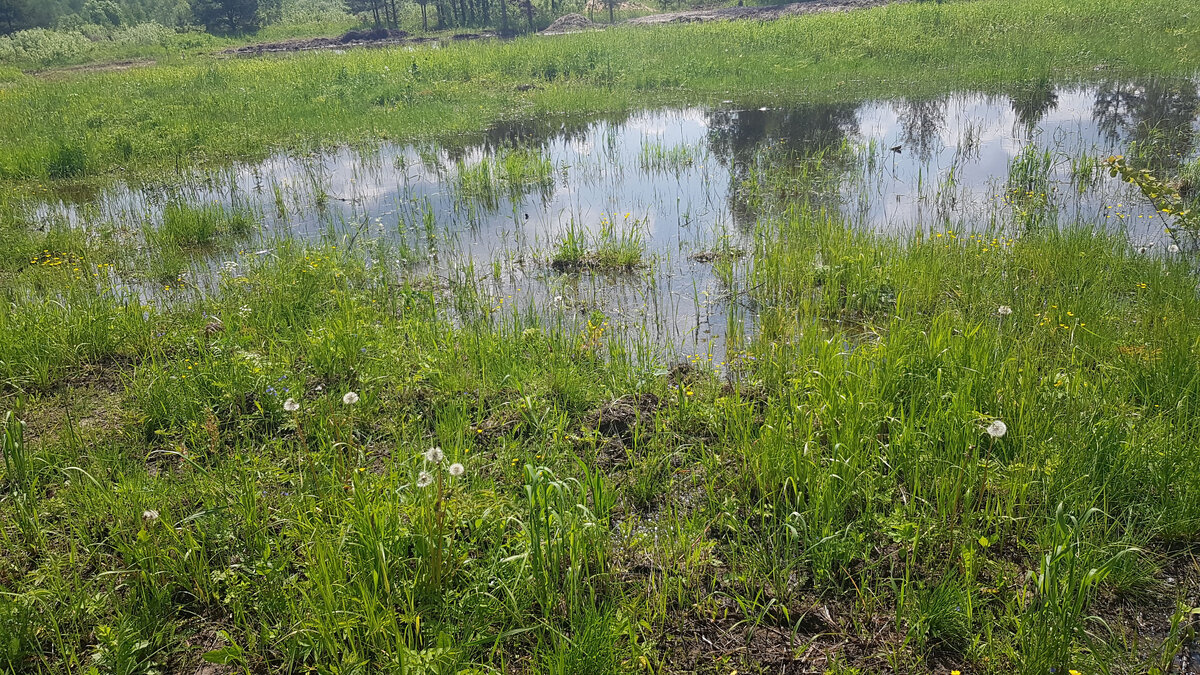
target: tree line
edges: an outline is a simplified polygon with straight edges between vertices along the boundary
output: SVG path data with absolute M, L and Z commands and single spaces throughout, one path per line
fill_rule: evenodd
M 495 28 L 502 31 L 535 30 L 535 16 L 555 17 L 567 12 L 584 10 L 586 0 L 0 0 L 0 35 L 31 28 L 53 28 L 72 30 L 85 26 L 118 27 L 153 22 L 173 28 L 202 27 L 209 32 L 222 35 L 248 33 L 279 20 L 291 4 L 294 11 L 319 6 L 326 13 L 353 13 L 380 28 L 400 29 L 407 1 L 418 7 L 422 30 L 464 27 Z M 595 4 L 611 11 L 618 0 L 600 0 Z

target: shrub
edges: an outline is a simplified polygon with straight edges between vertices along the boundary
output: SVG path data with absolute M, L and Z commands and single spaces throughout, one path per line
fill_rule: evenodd
M 77 59 L 93 50 L 94 45 L 86 36 L 77 32 L 61 32 L 38 28 L 16 32 L 9 36 L 0 38 L 0 61 L 29 62 L 48 64 Z

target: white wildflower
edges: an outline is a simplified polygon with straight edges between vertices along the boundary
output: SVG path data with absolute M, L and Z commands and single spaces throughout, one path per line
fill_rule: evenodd
M 342 402 L 346 405 L 353 405 L 359 401 L 359 395 L 353 391 L 349 391 L 342 397 Z
M 142 513 L 142 518 L 146 523 L 151 524 L 159 520 L 160 516 L 159 512 L 156 510 L 147 510 Z
M 429 462 L 434 463 L 439 463 L 444 457 L 444 451 L 439 447 L 435 446 L 428 449 L 424 454 L 425 459 Z
M 1174 254 L 1180 252 L 1180 247 L 1176 244 L 1170 244 L 1167 249 L 1169 253 Z
M 1003 421 L 996 419 L 990 423 L 986 429 L 989 436 L 993 438 L 1002 438 L 1007 432 L 1007 426 Z
M 455 463 L 450 466 L 448 470 L 451 476 L 457 477 L 462 476 L 465 472 L 465 467 L 460 463 Z
M 299 403 L 293 398 L 289 398 L 285 400 L 283 406 L 284 410 L 288 412 L 297 412 L 300 407 Z
M 418 488 L 425 488 L 431 485 L 433 481 L 433 475 L 426 471 L 422 471 L 419 475 L 416 484 Z
M 1006 305 L 1001 305 L 998 309 L 998 314 L 1002 316 L 1006 316 L 1011 315 L 1013 311 L 1011 307 Z

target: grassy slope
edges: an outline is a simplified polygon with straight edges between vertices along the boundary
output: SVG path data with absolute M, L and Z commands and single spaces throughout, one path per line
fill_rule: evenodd
M 977 2 L 911 3 L 854 13 L 797 18 L 764 25 L 747 23 L 619 30 L 551 38 L 529 37 L 506 43 L 455 44 L 441 49 L 355 51 L 344 55 L 310 54 L 251 60 L 196 59 L 183 64 L 46 81 L 28 77 L 0 85 L 0 179 L 39 180 L 56 171 L 55 154 L 62 145 L 85 154 L 83 164 L 56 174 L 81 176 L 119 172 L 154 172 L 197 161 L 259 156 L 273 148 L 302 149 L 316 143 L 437 135 L 448 138 L 506 117 L 623 110 L 660 102 L 700 102 L 728 98 L 751 103 L 801 97 L 850 98 L 877 95 L 911 95 L 958 86 L 993 87 L 1031 77 L 1071 78 L 1134 72 L 1190 74 L 1200 67 L 1200 15 L 1180 15 L 1170 0 L 985 0 Z

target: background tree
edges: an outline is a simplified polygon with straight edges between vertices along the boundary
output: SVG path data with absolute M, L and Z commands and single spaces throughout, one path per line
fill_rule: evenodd
M 218 34 L 234 34 L 255 30 L 259 24 L 259 0 L 192 0 L 192 10 L 196 20 L 210 32 Z
M 85 21 L 102 26 L 119 26 L 123 24 L 123 10 L 114 0 L 87 0 L 81 9 L 80 14 Z

